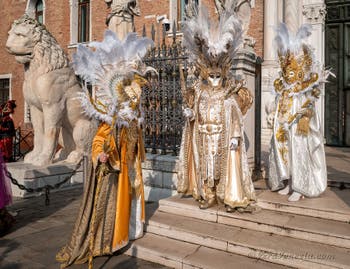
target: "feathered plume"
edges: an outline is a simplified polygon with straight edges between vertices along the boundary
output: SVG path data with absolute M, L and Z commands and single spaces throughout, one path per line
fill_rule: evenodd
M 142 59 L 146 54 L 149 47 L 153 45 L 153 41 L 145 37 L 139 38 L 136 33 L 129 33 L 124 40 L 119 40 L 115 33 L 106 29 L 103 42 L 91 42 L 89 47 L 79 45 L 76 52 L 73 56 L 73 65 L 76 74 L 80 76 L 85 81 L 92 84 L 95 90 L 94 101 L 91 97 L 88 92 L 80 96 L 81 103 L 86 113 L 90 116 L 111 124 L 113 120 L 117 118 L 118 111 L 118 107 L 122 101 L 119 98 L 118 88 L 126 79 L 130 79 L 135 74 L 144 75 L 145 72 L 154 71 L 153 69 L 142 65 Z
M 309 86 L 301 92 L 293 93 L 293 95 L 301 94 L 312 90 L 322 84 L 326 83 L 329 76 L 335 77 L 331 70 L 326 68 L 320 64 L 315 57 L 313 49 L 310 45 L 305 42 L 305 39 L 309 37 L 312 33 L 312 26 L 309 24 L 304 24 L 300 27 L 295 35 L 293 35 L 289 32 L 287 27 L 284 23 L 280 23 L 280 24 L 276 29 L 276 36 L 274 40 L 276 45 L 279 58 L 280 65 L 282 69 L 290 65 L 293 59 L 298 64 L 300 69 L 302 69 L 305 74 L 305 77 L 308 78 L 312 75 L 317 74 L 317 79 Z M 286 84 L 285 87 L 289 87 Z
M 312 26 L 309 24 L 303 24 L 295 35 L 290 34 L 286 24 L 282 23 L 280 23 L 280 25 L 276 28 L 276 32 L 275 43 L 277 47 L 278 53 L 283 55 L 287 53 L 288 50 L 293 53 L 298 53 L 300 50 L 306 38 L 310 36 L 312 32 Z
M 231 9 L 227 9 L 221 13 L 219 22 L 213 21 L 210 20 L 208 12 L 205 6 L 201 5 L 200 9 L 196 6 L 190 6 L 192 16 L 183 22 L 182 30 L 184 38 L 183 42 L 185 47 L 191 52 L 190 56 L 193 60 L 205 65 L 210 66 L 216 65 L 221 66 L 232 64 L 233 59 L 238 48 L 242 42 L 242 29 L 241 24 Z

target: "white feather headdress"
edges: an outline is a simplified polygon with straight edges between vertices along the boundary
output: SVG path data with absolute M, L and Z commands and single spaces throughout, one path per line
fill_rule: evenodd
M 276 27 L 276 32 L 275 41 L 277 48 L 279 54 L 284 55 L 288 52 L 295 53 L 295 54 L 300 53 L 300 49 L 301 50 L 303 45 L 305 45 L 305 39 L 311 35 L 312 33 L 312 26 L 309 24 L 304 24 L 300 27 L 295 35 L 289 32 L 288 28 L 287 28 L 286 24 L 282 23 L 281 22 L 277 28 Z
M 191 60 L 195 61 L 197 65 L 201 68 L 215 67 L 227 69 L 231 67 L 233 60 L 238 48 L 242 42 L 242 29 L 240 21 L 236 18 L 233 10 L 228 7 L 221 13 L 219 22 L 210 20 L 208 12 L 203 4 L 198 10 L 198 6 L 191 6 L 191 17 L 184 21 L 182 27 L 184 40 L 183 38 L 184 46 L 188 49 L 190 53 L 189 55 Z
M 128 105 L 126 100 L 121 100 L 118 91 L 124 81 L 129 80 L 136 74 L 144 75 L 147 72 L 154 69 L 144 66 L 142 60 L 150 46 L 153 46 L 153 41 L 145 37 L 139 38 L 136 33 L 129 33 L 124 40 L 119 40 L 115 33 L 106 29 L 103 42 L 91 42 L 89 47 L 82 45 L 78 45 L 77 51 L 73 56 L 73 65 L 76 74 L 80 76 L 84 81 L 89 83 L 94 86 L 95 93 L 94 100 L 87 91 L 80 96 L 81 103 L 85 113 L 89 116 L 105 122 L 109 124 L 125 122 L 125 113 L 119 117 L 120 110 L 127 110 Z
M 314 54 L 314 50 L 311 45 L 307 44 L 306 40 L 312 33 L 312 26 L 309 24 L 303 24 L 298 30 L 295 35 L 289 32 L 288 28 L 284 23 L 280 23 L 276 30 L 276 35 L 274 40 L 277 48 L 277 52 L 280 65 L 282 71 L 287 67 L 292 65 L 296 66 L 301 69 L 304 73 L 307 79 L 312 75 L 317 74 L 317 80 L 315 81 L 306 89 L 303 92 L 311 90 L 316 87 L 326 82 L 329 75 L 335 76 L 329 69 L 325 69 L 317 60 Z

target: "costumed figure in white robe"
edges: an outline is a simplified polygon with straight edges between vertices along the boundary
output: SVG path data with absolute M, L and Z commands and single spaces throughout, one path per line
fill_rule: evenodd
M 278 28 L 275 40 L 278 50 L 278 56 L 282 75 L 274 81 L 274 91 L 276 98 L 276 108 L 273 127 L 269 160 L 269 185 L 272 191 L 280 190 L 279 194 L 286 195 L 292 192 L 288 199 L 290 201 L 298 201 L 302 196 L 311 197 L 318 197 L 327 188 L 327 174 L 324 148 L 319 117 L 315 106 L 320 94 L 319 83 L 324 83 L 330 72 L 321 70 L 314 58 L 312 48 L 304 42 L 304 39 L 311 35 L 311 25 L 302 25 L 294 37 L 290 35 L 286 26 L 282 23 Z
M 100 125 L 94 138 L 92 148 L 92 160 L 90 164 L 89 175 L 85 180 L 84 195 L 70 241 L 57 255 L 56 259 L 62 263 L 61 268 L 64 268 L 74 263 L 79 264 L 89 261 L 89 269 L 93 266 L 93 257 L 110 254 L 126 246 L 130 240 L 137 239 L 143 235 L 143 225 L 145 218 L 144 194 L 141 164 L 145 154 L 143 145 L 142 128 L 143 116 L 140 104 L 141 90 L 146 81 L 142 76 L 147 72 L 154 69 L 145 66 L 142 62 L 142 58 L 153 43 L 150 39 L 137 37 L 136 33 L 131 33 L 123 40 L 119 40 L 114 32 L 107 29 L 103 42 L 93 42 L 89 45 L 92 49 L 79 45 L 75 55 L 73 65 L 76 73 L 85 81 L 92 84 L 94 88 L 94 96 L 87 91 L 79 97 L 84 111 L 91 117 L 100 121 Z
M 239 211 L 252 210 L 250 205 L 255 199 L 255 194 L 248 165 L 244 137 L 243 116 L 252 105 L 252 96 L 248 89 L 243 87 L 244 81 L 236 81 L 230 72 L 236 52 L 242 41 L 242 30 L 240 22 L 229 8 L 222 12 L 219 23 L 210 20 L 206 9 L 203 4 L 198 12 L 195 6 L 190 14 L 194 15 L 184 22 L 182 28 L 184 36 L 183 45 L 188 49 L 190 58 L 196 68 L 185 82 L 184 73 L 180 72 L 182 79 L 182 87 L 184 104 L 184 114 L 186 119 L 180 152 L 180 168 L 178 176 L 178 192 L 192 195 L 199 203 L 199 208 L 204 209 L 210 207 L 217 203 L 224 203 L 227 211 L 231 212 L 239 208 Z

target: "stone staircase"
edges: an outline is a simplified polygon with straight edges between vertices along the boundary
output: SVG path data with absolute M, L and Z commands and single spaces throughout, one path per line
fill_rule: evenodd
M 146 235 L 133 243 L 126 253 L 133 256 L 165 265 L 174 268 L 213 268 L 217 269 L 250 268 L 350 268 L 350 208 L 329 189 L 321 197 L 312 199 L 304 199 L 295 203 L 288 203 L 287 198 L 268 191 L 261 191 L 258 195 L 258 204 L 260 209 L 253 213 L 227 213 L 222 206 L 205 210 L 200 210 L 193 198 L 183 198 L 175 196 L 159 201 L 159 205 L 155 204 L 149 204 L 147 214 Z

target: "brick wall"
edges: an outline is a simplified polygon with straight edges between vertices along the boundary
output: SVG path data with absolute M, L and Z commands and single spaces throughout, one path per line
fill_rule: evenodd
M 23 76 L 23 66 L 17 63 L 12 55 L 9 55 L 5 49 L 5 45 L 7 37 L 7 33 L 13 21 L 21 16 L 24 12 L 27 4 L 27 0 L 7 0 L 1 2 L 0 16 L 1 20 L 0 27 L 0 75 L 7 74 L 12 74 L 12 98 L 16 100 L 18 105 L 15 113 L 13 116 L 16 126 L 22 125 L 24 118 L 24 104 L 22 92 Z M 46 0 L 45 19 L 45 23 L 48 29 L 55 37 L 64 50 L 70 55 L 75 51 L 75 48 L 67 48 L 70 44 L 70 11 L 69 0 Z M 141 34 L 145 23 L 147 31 L 147 36 L 150 36 L 150 31 L 152 23 L 157 30 L 156 16 L 166 14 L 170 19 L 170 0 L 140 0 L 141 16 L 135 18 L 135 27 L 137 32 Z M 100 41 L 103 37 L 104 30 L 106 29 L 105 18 L 109 11 L 106 4 L 103 0 L 91 1 L 91 40 L 96 40 Z M 250 28 L 248 32 L 257 41 L 255 49 L 258 55 L 262 56 L 263 50 L 263 0 L 255 0 L 255 9 L 252 9 L 252 16 Z M 204 4 L 208 7 L 211 16 L 216 16 L 214 1 L 210 0 L 202 0 Z M 159 37 L 156 36 L 156 42 Z
M 23 123 L 24 108 L 23 101 L 22 88 L 24 71 L 23 73 L 23 65 L 18 64 L 15 60 L 13 56 L 7 53 L 5 46 L 7 38 L 7 33 L 10 29 L 12 22 L 23 14 L 26 6 L 26 1 L 22 0 L 8 0 L 6 1 L 1 1 L 0 18 L 0 75 L 8 74 L 12 74 L 11 85 L 11 89 L 12 99 L 16 99 L 17 106 L 16 110 L 13 116 L 16 126 Z
M 103 39 L 103 35 L 106 28 L 107 28 L 105 23 L 106 17 L 109 11 L 106 4 L 103 0 L 98 0 L 100 1 L 91 1 L 91 30 L 92 34 L 91 36 L 91 40 L 97 41 L 101 41 Z
M 256 41 L 255 50 L 256 54 L 261 57 L 263 57 L 263 44 L 264 28 L 263 30 L 264 22 L 263 14 L 264 6 L 264 1 L 262 0 L 256 0 L 255 2 L 255 6 L 252 10 L 251 16 L 250 25 L 248 32 L 248 35 L 252 36 Z

